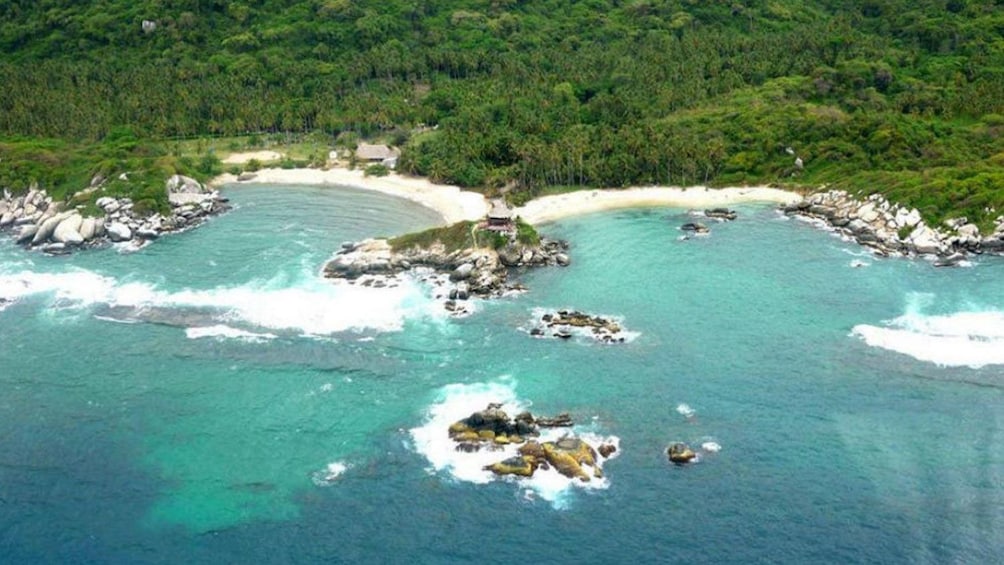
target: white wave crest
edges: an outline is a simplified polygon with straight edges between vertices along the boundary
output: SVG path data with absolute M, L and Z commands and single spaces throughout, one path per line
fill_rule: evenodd
M 854 327 L 851 334 L 863 339 L 868 345 L 908 355 L 918 360 L 943 366 L 980 368 L 984 366 L 1004 364 L 1004 311 L 974 311 L 942 315 L 924 315 L 917 312 L 911 312 L 887 322 L 882 326 L 862 324 Z
M 678 413 L 686 418 L 691 418 L 697 413 L 692 407 L 685 403 L 680 403 L 676 408 L 677 413 Z
M 488 465 L 518 455 L 518 445 L 508 445 L 497 451 L 483 449 L 472 454 L 455 450 L 456 444 L 449 436 L 447 431 L 450 425 L 493 402 L 502 404 L 502 409 L 511 415 L 527 409 L 527 405 L 517 399 L 513 381 L 501 383 L 452 384 L 442 388 L 438 401 L 429 407 L 426 420 L 422 426 L 409 430 L 414 449 L 428 460 L 432 473 L 446 473 L 456 480 L 483 485 L 498 478 L 492 473 L 483 469 Z M 538 471 L 531 478 L 511 479 L 528 488 L 557 509 L 567 508 L 572 487 L 602 489 L 610 485 L 606 478 L 584 482 L 567 478 L 552 470 L 548 472 Z M 594 446 L 606 443 L 618 447 L 611 457 L 620 453 L 619 438 L 601 436 L 594 433 L 577 433 L 576 436 Z M 539 441 L 554 441 L 566 434 L 569 430 L 543 429 Z
M 395 288 L 369 288 L 323 280 L 312 274 L 293 284 L 285 280 L 251 282 L 239 286 L 168 291 L 146 282 L 124 282 L 86 270 L 56 273 L 24 272 L 0 275 L 0 298 L 15 301 L 33 295 L 51 295 L 53 303 L 61 307 L 88 307 L 101 304 L 113 307 L 175 309 L 179 310 L 204 309 L 213 312 L 212 319 L 220 323 L 235 322 L 273 331 L 278 330 L 307 335 L 326 335 L 349 330 L 374 329 L 384 331 L 399 331 L 407 318 L 443 317 L 443 312 L 428 295 L 427 289 L 407 276 Z
M 276 335 L 268 333 L 256 333 L 243 330 L 220 324 L 206 327 L 195 327 L 186 329 L 186 336 L 190 339 L 210 338 L 225 339 L 238 339 L 250 342 L 258 343 L 276 338 Z
M 315 472 L 311 476 L 312 482 L 319 487 L 325 487 L 333 485 L 349 468 L 349 465 L 340 461 L 335 461 L 328 464 L 325 468 Z

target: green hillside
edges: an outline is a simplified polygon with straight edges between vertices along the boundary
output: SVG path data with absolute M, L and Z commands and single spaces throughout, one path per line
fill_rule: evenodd
M 131 165 L 157 172 L 181 168 L 211 171 L 212 163 L 172 156 L 168 138 L 279 133 L 392 138 L 405 144 L 401 169 L 490 192 L 508 186 L 517 200 L 554 187 L 683 184 L 779 183 L 810 187 L 823 183 L 872 192 L 918 206 L 929 218 L 964 213 L 986 225 L 1004 203 L 1004 0 L 481 0 L 248 0 L 244 2 L 213 0 L 10 0 L 0 5 L 0 139 L 0 179 L 16 189 L 29 182 L 82 177 L 109 163 L 104 153 L 85 166 L 88 147 L 103 148 L 126 127 L 144 149 Z M 11 164 L 26 146 L 44 145 L 56 167 Z M 58 155 L 60 146 L 75 147 L 73 159 Z

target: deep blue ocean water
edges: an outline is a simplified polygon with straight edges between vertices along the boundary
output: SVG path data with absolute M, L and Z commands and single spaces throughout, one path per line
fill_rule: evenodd
M 712 225 L 711 236 L 682 241 L 677 226 L 691 219 L 686 210 L 653 208 L 593 214 L 543 226 L 544 233 L 570 241 L 573 266 L 522 273 L 528 293 L 479 303 L 472 317 L 449 319 L 426 286 L 411 280 L 389 289 L 366 289 L 321 281 L 318 269 L 342 241 L 409 231 L 435 224 L 435 213 L 384 195 L 346 189 L 242 186 L 227 190 L 237 209 L 191 232 L 165 238 L 134 254 L 109 249 L 56 258 L 23 252 L 4 238 L 0 247 L 0 435 L 0 563 L 454 562 L 531 560 L 549 562 L 997 562 L 1004 551 L 1004 259 L 984 258 L 971 268 L 939 270 L 922 261 L 877 258 L 807 223 L 783 218 L 770 205 L 744 205 L 736 222 Z M 606 481 L 591 488 L 554 484 L 470 480 L 453 453 L 427 438 L 437 415 L 478 411 L 491 398 L 542 413 L 571 412 L 579 432 L 619 440 L 618 456 L 605 463 Z M 616 317 L 637 337 L 623 345 L 532 339 L 526 330 L 539 310 L 568 307 Z M 721 445 L 690 467 L 670 466 L 662 453 L 677 440 Z

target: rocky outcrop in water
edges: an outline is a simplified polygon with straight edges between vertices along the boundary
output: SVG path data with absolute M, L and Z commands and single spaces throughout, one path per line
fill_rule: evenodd
M 191 178 L 176 175 L 167 180 L 165 188 L 171 207 L 171 215 L 147 214 L 136 212 L 131 198 L 100 197 L 94 202 L 100 211 L 97 215 L 90 215 L 84 208 L 66 209 L 66 203 L 53 201 L 45 191 L 34 187 L 23 195 L 13 195 L 6 189 L 0 202 L 0 229 L 11 231 L 19 244 L 53 254 L 67 253 L 76 249 L 101 245 L 110 242 L 131 242 L 137 247 L 166 233 L 180 231 L 198 225 L 210 217 L 229 209 L 226 199 Z M 97 177 L 88 192 L 101 191 L 103 180 Z
M 439 243 L 426 247 L 414 247 L 395 251 L 386 239 L 371 239 L 356 243 L 346 243 L 324 267 L 323 273 L 326 278 L 354 280 L 369 276 L 392 276 L 420 267 L 430 268 L 439 273 L 447 275 L 452 286 L 448 293 L 453 306 L 473 296 L 484 297 L 498 296 L 509 290 L 523 288 L 508 282 L 509 270 L 518 268 L 563 265 L 568 265 L 567 243 L 547 240 L 536 246 L 511 243 L 499 250 L 488 248 L 470 248 L 449 252 Z M 452 305 L 448 300 L 447 309 Z
M 677 442 L 669 446 L 666 451 L 668 459 L 673 463 L 679 465 L 684 465 L 694 460 L 697 455 L 686 443 Z
M 969 254 L 1004 252 L 1004 217 L 999 218 L 994 234 L 982 236 L 978 227 L 964 218 L 949 219 L 940 227 L 930 227 L 924 221 L 919 211 L 891 203 L 880 195 L 871 195 L 864 199 L 855 198 L 844 191 L 835 190 L 813 194 L 798 202 L 782 207 L 786 213 L 819 219 L 843 234 L 870 248 L 878 255 L 931 256 L 940 258 L 935 262 L 939 266 L 955 266 Z
M 531 328 L 529 332 L 532 337 L 548 337 L 562 339 L 570 339 L 574 334 L 586 335 L 602 343 L 624 343 L 625 339 L 621 325 L 614 320 L 600 316 L 596 316 L 573 310 L 557 310 L 559 311 L 543 313 L 535 327 Z
M 706 234 L 710 232 L 710 230 L 705 224 L 698 222 L 689 222 L 680 226 L 680 230 L 688 232 L 692 232 L 695 234 Z
M 727 208 L 715 208 L 711 209 L 706 209 L 704 213 L 706 217 L 723 221 L 732 221 L 737 219 L 738 215 L 735 211 Z
M 539 470 L 553 470 L 569 478 L 587 482 L 594 478 L 602 478 L 603 474 L 598 462 L 616 453 L 616 446 L 609 444 L 600 445 L 598 450 L 582 439 L 567 435 L 555 441 L 540 442 L 533 439 L 540 435 L 540 427 L 564 426 L 572 426 L 571 418 L 565 413 L 555 418 L 537 418 L 528 412 L 523 412 L 512 418 L 497 404 L 490 404 L 485 410 L 479 411 L 451 425 L 448 431 L 451 438 L 458 443 L 456 450 L 464 452 L 474 452 L 483 449 L 501 449 L 505 445 L 520 444 L 517 454 L 486 466 L 485 469 L 501 476 L 508 475 L 531 477 Z

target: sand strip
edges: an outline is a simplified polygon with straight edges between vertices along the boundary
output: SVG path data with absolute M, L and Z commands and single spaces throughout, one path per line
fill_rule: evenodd
M 541 224 L 572 216 L 622 208 L 649 207 L 713 208 L 748 202 L 788 203 L 797 201 L 802 197 L 794 192 L 761 186 L 751 187 L 714 189 L 703 187 L 678 188 L 672 187 L 645 187 L 621 189 L 589 189 L 537 198 L 517 209 L 517 214 L 530 224 Z M 479 220 L 487 214 L 488 203 L 481 193 L 464 191 L 455 186 L 434 184 L 423 178 L 401 176 L 393 173 L 385 177 L 365 176 L 362 170 L 334 168 L 328 170 L 312 169 L 271 169 L 258 170 L 253 179 L 239 184 L 338 185 L 376 191 L 410 200 L 432 209 L 442 215 L 445 225 L 464 220 Z M 216 178 L 211 184 L 216 186 L 238 182 L 235 176 L 227 174 Z
M 785 203 L 796 202 L 802 198 L 797 193 L 766 187 L 754 187 L 714 189 L 703 187 L 677 188 L 663 187 L 644 187 L 639 188 L 596 190 L 583 190 L 538 198 L 517 209 L 518 215 L 531 224 L 541 224 L 571 216 L 622 208 L 662 206 L 666 207 L 701 208 L 727 207 L 733 204 L 748 202 L 764 202 Z
M 478 220 L 484 218 L 488 210 L 488 204 L 482 194 L 468 191 L 462 191 L 459 187 L 434 184 L 423 178 L 409 177 L 393 174 L 383 177 L 365 176 L 363 170 L 351 170 L 340 168 L 333 168 L 328 170 L 312 169 L 263 169 L 256 172 L 254 179 L 240 183 L 303 185 L 324 185 L 347 186 L 376 191 L 410 200 L 438 212 L 443 218 L 445 225 L 465 220 Z M 215 186 L 237 182 L 237 178 L 228 174 L 215 178 L 211 184 Z

